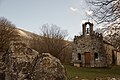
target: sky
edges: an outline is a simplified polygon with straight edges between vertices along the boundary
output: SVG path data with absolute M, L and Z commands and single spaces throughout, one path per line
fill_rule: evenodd
M 73 38 L 74 36 L 79 34 L 80 33 L 82 28 L 81 29 L 82 21 L 84 20 L 88 20 L 87 14 L 91 14 L 93 13 L 89 11 L 90 6 L 87 5 L 85 1 L 86 0 L 0 0 L 0 17 L 4 17 L 6 18 L 14 24 L 16 25 L 16 27 L 32 32 L 39 34 L 40 32 L 40 27 L 45 24 L 50 24 L 48 25 L 54 24 L 60 27 L 65 30 L 67 30 L 69 34 L 69 38 Z

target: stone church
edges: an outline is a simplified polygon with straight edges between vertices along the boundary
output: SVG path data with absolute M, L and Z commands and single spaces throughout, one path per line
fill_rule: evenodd
M 74 37 L 73 48 L 72 57 L 72 61 L 71 61 L 74 66 L 85 67 L 106 67 L 107 65 L 107 61 L 106 57 L 104 44 L 103 39 L 103 37 L 101 33 L 95 33 L 95 31 L 93 31 L 93 23 L 87 22 L 83 24 L 82 25 L 82 35 L 78 36 L 76 36 Z

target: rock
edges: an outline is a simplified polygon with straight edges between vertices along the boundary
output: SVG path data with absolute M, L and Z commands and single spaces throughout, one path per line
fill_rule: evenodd
M 90 80 L 88 79 L 80 79 L 83 80 Z
M 112 78 L 111 80 L 116 80 L 116 78 Z
M 117 80 L 120 80 L 120 78 L 117 78 Z
M 39 77 L 39 80 L 66 80 L 65 72 L 64 68 L 59 59 L 58 59 L 54 57 L 48 53 L 43 53 L 39 55 L 38 58 L 37 63 L 33 63 L 35 64 L 35 66 L 34 70 L 32 74 L 33 80 L 38 80 Z
M 48 53 L 44 53 L 40 54 L 36 51 L 26 46 L 24 43 L 20 42 L 18 44 L 18 42 L 16 43 L 12 43 L 12 45 L 11 45 L 9 50 L 9 54 L 6 55 L 7 59 L 6 60 L 7 69 L 6 67 L 6 80 L 64 80 L 68 79 L 66 77 L 66 73 L 63 66 L 60 61 L 60 60 L 54 57 Z

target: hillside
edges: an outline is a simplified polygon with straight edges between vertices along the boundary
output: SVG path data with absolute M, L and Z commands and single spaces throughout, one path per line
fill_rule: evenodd
M 63 49 L 61 53 L 57 53 L 53 56 L 60 54 L 62 56 L 59 56 L 59 59 L 63 62 L 70 62 L 71 56 L 72 51 L 71 42 L 66 40 L 60 40 L 62 41 L 61 43 L 58 39 L 57 43 L 55 40 L 56 43 L 53 43 L 54 39 L 53 41 L 47 40 L 47 37 L 44 42 L 44 37 L 41 36 L 37 34 L 27 31 L 17 28 L 15 30 L 16 37 L 14 38 L 18 38 L 14 40 L 20 41 L 19 40 L 23 42 L 29 46 L 30 48 L 34 49 L 39 52 L 42 53 L 46 51 L 47 52 L 46 48 L 47 50 L 47 47 L 48 43 L 51 47 L 50 49 L 52 49 L 52 47 L 55 47 L 55 49 L 59 51 L 58 49 L 60 49 L 61 48 L 62 50 L 62 44 L 63 46 L 64 44 Z M 47 42 L 46 41 L 46 40 L 48 41 L 47 45 L 43 43 Z M 53 52 L 48 52 L 51 53 Z

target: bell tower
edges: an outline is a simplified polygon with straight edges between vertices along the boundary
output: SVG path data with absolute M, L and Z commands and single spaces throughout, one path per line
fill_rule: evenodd
M 93 23 L 88 22 L 84 22 L 86 23 L 82 24 L 82 26 L 83 32 L 82 30 L 83 35 L 92 35 L 93 33 Z

